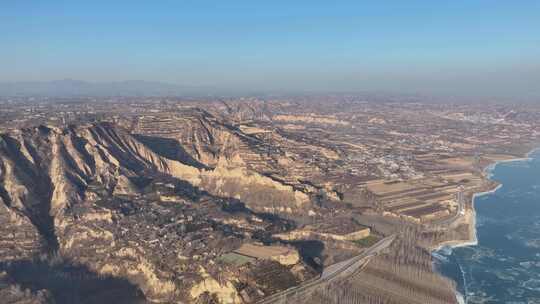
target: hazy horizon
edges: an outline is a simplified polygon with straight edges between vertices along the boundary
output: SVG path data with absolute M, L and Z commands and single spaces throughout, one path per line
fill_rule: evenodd
M 376 3 L 362 4 L 352 1 L 344 1 L 337 5 L 314 1 L 260 3 L 245 1 L 231 3 L 213 2 L 171 2 L 150 3 L 119 1 L 112 3 L 101 1 L 78 3 L 64 3 L 53 1 L 44 3 L 20 2 L 4 4 L 0 14 L 1 38 L 4 43 L 0 51 L 0 82 L 36 81 L 41 82 L 68 79 L 96 82 L 121 82 L 133 79 L 192 87 L 204 87 L 235 91 L 296 92 L 346 92 L 375 91 L 417 93 L 451 96 L 494 96 L 506 98 L 540 97 L 540 42 L 539 1 L 522 1 L 518 4 L 460 0 L 449 3 L 426 1 L 412 1 L 389 4 Z

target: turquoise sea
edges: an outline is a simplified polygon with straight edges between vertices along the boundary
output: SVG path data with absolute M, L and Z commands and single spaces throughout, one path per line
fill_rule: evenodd
M 464 303 L 508 303 L 512 304 L 523 303 L 540 303 L 540 151 L 530 154 L 532 160 L 500 163 L 491 170 L 491 178 L 503 184 L 496 192 L 475 197 L 475 206 L 477 217 L 477 230 L 478 244 L 474 246 L 451 248 L 445 247 L 435 253 L 435 265 L 441 273 L 455 280 Z

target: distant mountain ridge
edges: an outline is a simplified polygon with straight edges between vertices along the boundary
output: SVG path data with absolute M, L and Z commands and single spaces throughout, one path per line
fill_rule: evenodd
M 450 95 L 446 94 L 434 94 L 410 91 L 409 92 L 373 91 L 341 91 L 329 92 L 313 90 L 280 90 L 274 91 L 254 88 L 240 89 L 205 86 L 189 86 L 157 81 L 136 80 L 114 81 L 110 82 L 86 81 L 71 79 L 43 81 L 24 81 L 0 82 L 0 97 L 10 97 L 14 96 L 25 97 L 104 97 L 111 96 L 156 97 L 171 96 L 194 97 L 240 97 L 245 96 L 288 97 L 317 97 L 326 96 L 354 96 L 368 101 L 383 102 L 420 102 L 441 103 L 455 103 L 459 104 L 476 102 L 495 103 L 538 103 L 540 99 L 540 92 L 524 92 L 519 96 L 472 96 L 461 94 Z
M 192 95 L 207 95 L 217 90 L 208 87 L 184 86 L 169 83 L 139 80 L 134 80 L 110 82 L 93 82 L 69 79 L 64 80 L 44 81 L 0 82 L 0 96 L 51 96 L 49 97 L 68 96 L 153 96 Z

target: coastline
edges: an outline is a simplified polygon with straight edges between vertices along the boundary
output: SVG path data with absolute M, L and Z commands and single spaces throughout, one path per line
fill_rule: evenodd
M 465 215 L 460 219 L 465 221 L 470 228 L 469 231 L 469 238 L 465 240 L 451 240 L 442 242 L 431 248 L 432 252 L 440 250 L 444 247 L 457 248 L 459 247 L 474 246 L 478 244 L 476 229 L 476 211 L 474 206 L 476 198 L 486 195 L 494 193 L 502 188 L 503 184 L 497 182 L 497 185 L 492 189 L 480 192 L 477 192 L 472 195 L 471 202 L 471 209 L 465 211 Z M 506 163 L 528 161 L 532 160 L 532 154 L 540 150 L 540 148 L 535 148 L 527 153 L 524 157 L 520 157 L 502 160 L 491 163 L 484 168 L 483 173 L 485 174 L 485 178 L 492 181 L 491 176 L 492 172 L 498 164 Z
M 476 211 L 474 207 L 475 202 L 476 198 L 486 195 L 494 193 L 500 189 L 504 185 L 498 183 L 493 189 L 481 192 L 473 193 L 471 200 L 471 208 L 465 211 L 465 215 L 460 218 L 460 222 L 465 222 L 469 228 L 469 235 L 468 239 L 464 240 L 454 240 L 444 241 L 431 248 L 431 251 L 434 252 L 441 250 L 445 247 L 454 248 L 472 246 L 478 245 L 478 241 L 476 229 Z M 495 168 L 497 164 L 505 162 L 509 162 L 522 161 L 529 158 L 517 158 L 515 159 L 505 160 L 496 162 L 487 166 L 484 171 L 488 173 Z
M 473 193 L 471 200 L 471 209 L 465 211 L 465 215 L 460 219 L 463 221 L 469 226 L 469 238 L 466 240 L 453 240 L 442 242 L 431 248 L 432 254 L 445 248 L 450 248 L 450 249 L 462 247 L 474 246 L 478 245 L 478 240 L 476 222 L 476 217 L 475 202 L 476 198 L 486 195 L 494 193 L 503 187 L 503 183 L 496 182 L 496 185 L 493 189 L 481 192 Z M 532 155 L 540 150 L 540 147 L 533 149 L 526 154 L 525 157 L 520 157 L 502 160 L 497 161 L 486 166 L 483 171 L 485 178 L 493 182 L 492 178 L 494 169 L 500 164 L 503 163 L 520 162 L 533 160 Z M 465 298 L 458 290 L 455 290 L 456 296 L 457 303 L 466 303 Z

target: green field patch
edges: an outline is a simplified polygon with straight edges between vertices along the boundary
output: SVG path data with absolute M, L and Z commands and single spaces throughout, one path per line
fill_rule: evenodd
M 254 258 L 242 255 L 232 252 L 220 256 L 219 260 L 228 264 L 231 264 L 237 266 L 241 266 L 248 263 L 252 262 L 255 260 Z
M 370 247 L 377 243 L 379 240 L 380 239 L 376 236 L 370 235 L 364 238 L 352 241 L 352 242 L 361 247 Z

